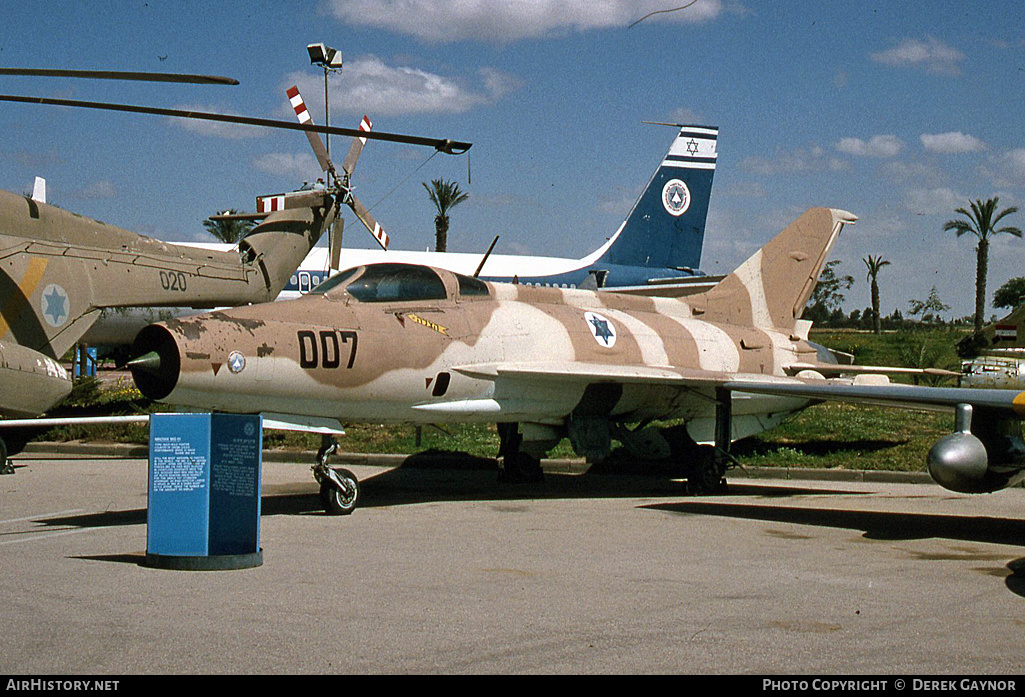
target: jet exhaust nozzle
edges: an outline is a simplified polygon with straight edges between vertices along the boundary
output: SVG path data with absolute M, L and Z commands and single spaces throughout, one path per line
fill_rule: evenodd
M 158 400 L 166 398 L 174 389 L 178 381 L 181 363 L 178 346 L 171 332 L 163 325 L 149 325 L 141 330 L 134 340 L 131 351 L 132 358 L 128 361 L 127 365 L 140 392 L 149 399 Z

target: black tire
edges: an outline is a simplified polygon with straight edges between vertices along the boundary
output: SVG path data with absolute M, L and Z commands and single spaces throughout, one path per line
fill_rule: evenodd
M 0 439 L 0 474 L 14 474 L 14 470 L 13 465 L 9 462 L 7 446 L 3 439 Z
M 539 483 L 544 481 L 544 475 L 540 459 L 522 452 L 511 454 L 503 457 L 503 467 L 499 474 L 499 481 L 510 483 Z
M 715 449 L 709 446 L 698 446 L 698 455 L 696 468 L 688 478 L 687 491 L 693 495 L 706 495 L 726 492 L 726 482 L 716 462 Z
M 333 470 L 346 486 L 347 491 L 340 491 L 331 481 L 326 481 L 321 484 L 320 495 L 326 513 L 333 515 L 350 515 L 358 505 L 360 492 L 358 480 L 354 474 L 343 468 L 336 468 Z

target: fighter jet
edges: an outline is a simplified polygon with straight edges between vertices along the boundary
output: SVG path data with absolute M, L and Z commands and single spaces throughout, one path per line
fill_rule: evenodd
M 129 368 L 144 395 L 172 404 L 233 412 L 279 414 L 344 422 L 407 423 L 483 422 L 499 424 L 504 477 L 533 480 L 540 476 L 539 458 L 566 436 L 577 453 L 595 461 L 609 453 L 613 439 L 651 454 L 668 455 L 670 446 L 650 422 L 665 419 L 684 421 L 690 440 L 673 451 L 695 491 L 710 491 L 722 486 L 732 441 L 771 428 L 816 400 L 839 399 L 957 410 L 957 432 L 940 440 L 929 455 L 930 471 L 940 484 L 959 491 L 992 491 L 1023 479 L 1025 452 L 1018 419 L 1025 416 L 1025 392 L 890 385 L 881 368 L 838 365 L 831 353 L 807 341 L 808 323 L 799 319 L 838 234 L 857 218 L 841 209 L 811 208 L 710 291 L 684 298 L 649 297 L 493 283 L 423 265 L 371 264 L 343 271 L 303 298 L 149 325 L 137 338 Z M 327 510 L 347 514 L 357 505 L 359 484 L 348 471 L 328 467 L 329 446 L 314 469 Z M 973 408 L 983 416 L 972 421 Z

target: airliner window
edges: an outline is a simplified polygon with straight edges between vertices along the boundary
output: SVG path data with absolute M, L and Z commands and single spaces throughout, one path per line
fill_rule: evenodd
M 349 294 L 360 302 L 378 302 L 411 301 L 445 299 L 447 295 L 441 278 L 433 271 L 426 267 L 412 265 L 384 263 L 380 264 L 368 265 L 364 273 L 347 285 L 346 289 Z
M 478 279 L 473 277 L 466 276 L 459 274 L 455 274 L 457 278 L 460 295 L 464 297 L 481 296 L 488 296 L 489 292 L 486 284 Z
M 327 280 L 321 283 L 308 292 L 311 294 L 323 294 L 328 292 L 337 287 L 343 286 L 349 281 L 360 271 L 359 267 L 342 271 L 332 276 Z

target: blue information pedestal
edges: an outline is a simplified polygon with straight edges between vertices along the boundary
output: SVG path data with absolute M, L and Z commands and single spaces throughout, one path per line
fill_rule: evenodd
M 262 419 L 259 415 L 215 414 L 153 414 L 150 420 L 148 530 L 146 565 L 160 568 L 187 570 L 219 570 L 249 568 L 263 564 L 259 544 L 260 498 L 262 442 Z

